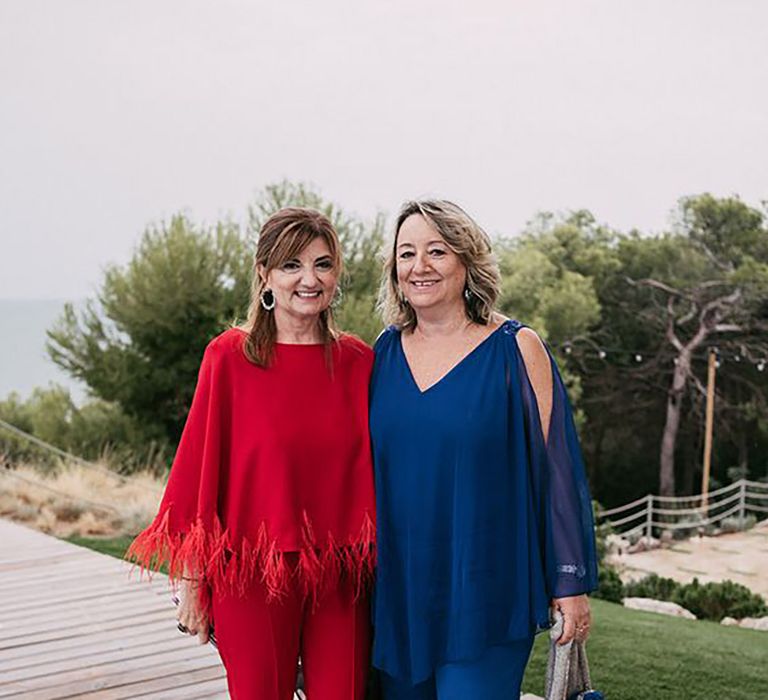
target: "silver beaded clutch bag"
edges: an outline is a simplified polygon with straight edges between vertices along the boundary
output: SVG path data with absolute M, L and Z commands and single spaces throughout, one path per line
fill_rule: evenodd
M 556 643 L 562 634 L 564 625 L 563 615 L 556 610 L 553 617 L 553 625 L 550 630 L 550 644 L 548 658 L 545 693 L 545 700 L 603 700 L 603 694 L 592 689 L 589 667 L 584 642 L 573 640 L 561 646 Z

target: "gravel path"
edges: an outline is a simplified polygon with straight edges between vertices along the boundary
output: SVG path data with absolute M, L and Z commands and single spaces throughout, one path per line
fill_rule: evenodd
M 672 546 L 640 553 L 610 556 L 609 561 L 619 564 L 623 578 L 641 578 L 649 573 L 654 573 L 683 582 L 689 582 L 695 577 L 704 582 L 730 580 L 744 585 L 768 599 L 768 521 L 764 521 L 748 531 L 723 535 L 716 537 L 696 537 L 677 543 Z

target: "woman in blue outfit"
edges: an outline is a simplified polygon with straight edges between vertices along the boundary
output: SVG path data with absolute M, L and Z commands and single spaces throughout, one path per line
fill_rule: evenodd
M 494 312 L 499 292 L 499 274 L 487 235 L 462 209 L 447 201 L 407 202 L 398 217 L 393 247 L 385 268 L 382 303 L 389 326 L 378 339 L 371 388 L 370 420 L 376 473 L 378 570 L 374 608 L 374 665 L 380 668 L 385 700 L 485 700 L 517 697 L 535 632 L 548 627 L 550 606 L 560 608 L 566 621 L 561 643 L 588 636 L 590 614 L 586 593 L 598 585 L 591 503 L 569 402 L 555 362 L 535 332 Z

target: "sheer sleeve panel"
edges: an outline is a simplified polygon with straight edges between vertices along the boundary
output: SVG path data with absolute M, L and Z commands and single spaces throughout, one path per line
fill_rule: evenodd
M 550 597 L 566 597 L 588 592 L 597 588 L 597 566 L 591 498 L 572 410 L 563 381 L 554 358 L 542 343 L 539 351 L 530 352 L 531 338 L 524 338 L 518 345 L 517 359 L 522 392 L 530 457 L 532 496 L 539 523 L 539 535 L 542 546 L 547 588 Z M 551 407 L 547 416 L 546 396 L 541 402 L 542 414 L 537 397 L 546 386 L 551 386 Z M 542 378 L 542 369 L 537 363 L 548 362 L 551 373 L 551 383 Z M 548 425 L 546 439 L 541 424 Z

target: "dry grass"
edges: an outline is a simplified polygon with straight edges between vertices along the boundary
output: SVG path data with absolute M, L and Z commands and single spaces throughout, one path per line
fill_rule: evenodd
M 110 537 L 137 533 L 151 520 L 157 510 L 164 483 L 148 472 L 138 473 L 125 480 L 113 472 L 107 473 L 76 464 L 67 464 L 49 474 L 44 474 L 27 464 L 12 470 L 0 470 L 0 516 L 25 524 L 58 537 L 68 537 L 73 535 Z

